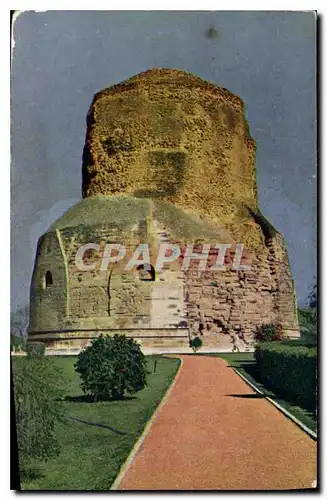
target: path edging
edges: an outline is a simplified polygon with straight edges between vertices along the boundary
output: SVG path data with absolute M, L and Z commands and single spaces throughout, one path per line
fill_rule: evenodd
M 121 482 L 133 460 L 140 448 L 148 434 L 153 423 L 162 408 L 166 403 L 170 394 L 173 389 L 181 371 L 183 363 L 183 358 L 175 358 L 180 360 L 180 364 L 177 371 L 175 376 L 163 397 L 161 401 L 148 421 L 142 433 L 136 442 L 124 463 L 123 463 L 117 476 L 110 488 L 110 490 L 117 490 Z
M 233 367 L 234 372 L 238 375 L 252 388 L 261 395 L 280 411 L 288 418 L 292 420 L 296 424 L 314 440 L 317 441 L 317 434 L 310 429 L 293 415 L 284 408 L 278 403 L 268 396 L 267 396 L 258 388 L 241 373 L 237 369 Z

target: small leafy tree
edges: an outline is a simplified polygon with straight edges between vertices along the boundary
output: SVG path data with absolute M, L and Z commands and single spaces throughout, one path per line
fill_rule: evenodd
M 13 312 L 11 312 L 10 321 L 10 343 L 11 351 L 18 349 L 24 349 L 26 342 L 26 335 L 28 323 L 28 307 L 26 306 L 21 308 L 20 308 Z
M 60 399 L 62 395 L 62 374 L 48 357 L 33 357 L 27 356 L 13 359 L 13 381 L 15 412 L 20 470 L 22 477 L 28 477 L 33 461 L 38 460 L 46 461 L 50 458 L 59 454 L 60 449 L 55 430 L 56 424 L 62 417 L 62 405 Z
M 100 397 L 108 397 L 114 399 L 123 399 L 125 392 L 134 393 L 144 388 L 146 384 L 146 361 L 139 345 L 132 339 L 128 338 L 124 335 L 120 335 L 116 334 L 114 337 L 102 335 L 92 341 L 91 345 L 79 353 L 75 368 L 80 375 L 82 380 L 82 388 L 84 392 L 92 395 L 95 401 Z
M 312 288 L 307 300 L 307 306 L 300 309 L 298 309 L 298 313 L 299 323 L 301 334 L 301 338 L 308 341 L 313 342 L 317 341 L 317 326 L 318 321 L 317 306 L 317 284 L 315 283 Z
M 11 351 L 20 350 L 24 350 L 26 346 L 26 337 L 22 336 L 18 336 L 12 333 L 10 335 L 10 347 Z
M 276 324 L 271 323 L 269 324 L 264 324 L 258 327 L 255 331 L 255 339 L 258 341 L 268 342 L 281 340 L 283 336 L 283 334 L 281 326 Z
M 307 337 L 307 336 L 312 337 L 317 335 L 317 318 L 316 311 L 313 310 L 309 308 L 303 308 L 298 310 L 298 313 L 300 329 L 302 336 Z
M 317 284 L 316 281 L 308 297 L 309 307 L 312 309 L 316 310 L 317 308 Z
M 200 337 L 196 336 L 189 340 L 189 345 L 192 349 L 194 353 L 200 348 L 202 347 L 202 339 Z

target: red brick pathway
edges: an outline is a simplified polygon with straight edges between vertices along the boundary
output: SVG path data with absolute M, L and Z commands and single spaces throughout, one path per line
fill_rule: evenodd
M 246 383 L 220 358 L 193 356 L 182 356 L 183 364 L 175 385 L 167 401 L 152 424 L 150 431 L 123 478 L 118 488 L 124 490 L 279 490 L 310 488 L 316 479 L 316 443 L 291 421 L 263 398 L 258 397 Z

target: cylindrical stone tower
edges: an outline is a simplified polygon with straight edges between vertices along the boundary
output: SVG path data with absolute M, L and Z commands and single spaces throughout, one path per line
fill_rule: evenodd
M 255 159 L 256 145 L 250 134 L 242 100 L 228 91 L 193 75 L 179 70 L 153 69 L 96 94 L 87 117 L 87 128 L 83 159 L 82 201 L 69 211 L 40 239 L 31 288 L 31 316 L 29 337 L 46 342 L 48 346 L 85 346 L 98 333 L 119 331 L 139 339 L 144 345 L 169 351 L 172 347 L 187 348 L 189 337 L 195 334 L 203 336 L 204 347 L 226 350 L 252 348 L 255 329 L 260 325 L 273 322 L 280 326 L 285 336 L 299 336 L 294 288 L 286 248 L 281 234 L 267 221 L 258 208 Z M 224 262 L 231 262 L 235 254 L 235 244 L 243 244 L 251 269 L 242 270 L 229 267 L 221 271 L 210 268 L 199 274 L 196 263 L 185 273 L 177 270 L 154 273 L 144 283 L 137 273 L 127 278 L 119 266 L 112 275 L 98 266 L 88 273 L 76 271 L 75 253 L 80 245 L 92 239 L 100 246 L 95 260 L 101 262 L 106 242 L 141 242 L 142 234 L 146 242 L 156 245 L 163 241 L 174 241 L 183 244 L 195 242 L 231 243 Z

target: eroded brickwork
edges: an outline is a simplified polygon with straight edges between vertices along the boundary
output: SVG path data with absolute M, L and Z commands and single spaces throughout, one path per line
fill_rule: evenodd
M 174 70 L 151 70 L 96 95 L 89 112 L 83 162 L 83 199 L 58 220 L 39 241 L 31 287 L 29 339 L 43 339 L 49 348 L 82 348 L 100 333 L 121 332 L 136 338 L 144 346 L 167 350 L 187 347 L 189 336 L 201 335 L 204 347 L 225 350 L 245 350 L 253 347 L 255 327 L 272 322 L 280 324 L 285 336 L 299 336 L 294 288 L 286 249 L 282 235 L 275 230 L 258 209 L 255 164 L 256 142 L 251 138 L 241 99 L 227 91 L 187 73 Z M 125 261 L 101 270 L 103 251 L 107 243 L 124 244 L 130 256 L 139 243 L 148 243 L 153 256 L 159 244 L 166 241 L 176 243 L 183 249 L 189 243 L 201 245 L 205 242 L 231 244 L 224 260 L 225 269 L 213 270 L 218 251 L 211 249 L 207 271 L 199 273 L 195 261 L 187 272 L 182 271 L 183 254 L 174 265 L 155 272 L 150 279 L 143 279 L 139 270 L 124 271 Z M 96 264 L 93 270 L 81 270 L 76 265 L 76 251 L 88 242 L 98 243 L 99 249 L 84 256 L 85 265 Z M 237 270 L 232 266 L 237 242 L 244 245 L 243 265 L 250 265 L 251 269 Z M 155 258 L 151 257 L 151 263 L 155 268 Z
M 255 161 L 256 144 L 250 135 L 242 100 L 228 91 L 183 71 L 162 69 L 145 72 L 123 83 L 100 92 L 95 96 L 88 115 L 83 167 L 83 197 L 99 194 L 114 195 L 121 193 L 136 196 L 162 198 L 186 209 L 196 210 L 229 227 L 237 240 L 249 246 L 262 244 L 262 234 L 248 212 L 248 207 L 257 211 L 257 195 Z

